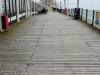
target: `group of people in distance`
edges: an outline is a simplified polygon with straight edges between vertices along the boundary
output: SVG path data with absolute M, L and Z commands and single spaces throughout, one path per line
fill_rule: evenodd
M 53 12 L 58 11 L 56 10 L 58 9 L 53 7 Z
M 42 10 L 38 10 L 38 14 L 47 14 L 48 10 L 44 8 Z

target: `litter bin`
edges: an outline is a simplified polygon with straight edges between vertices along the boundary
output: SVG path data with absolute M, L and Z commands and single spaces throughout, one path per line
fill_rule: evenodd
M 0 17 L 2 18 L 2 29 L 7 30 L 9 27 L 8 16 L 4 16 Z
M 80 19 L 80 8 L 75 8 L 74 13 L 74 19 Z

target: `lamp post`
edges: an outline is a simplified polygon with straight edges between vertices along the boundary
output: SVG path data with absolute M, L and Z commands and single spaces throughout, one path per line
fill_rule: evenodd
M 59 3 L 58 5 L 58 10 L 59 8 Z
M 64 13 L 67 14 L 66 2 L 66 0 L 64 0 L 64 4 L 65 10 L 64 8 Z
M 79 8 L 79 0 L 77 0 L 77 8 Z
M 64 0 L 64 8 L 66 8 L 66 0 Z
M 69 0 L 67 0 L 67 10 L 69 7 Z
M 60 10 L 61 8 L 61 1 L 60 3 Z

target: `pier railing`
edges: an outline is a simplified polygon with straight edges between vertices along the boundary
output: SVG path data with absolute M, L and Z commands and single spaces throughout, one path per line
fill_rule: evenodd
M 45 6 L 31 0 L 28 0 L 28 2 L 26 2 L 26 0 L 18 0 L 18 4 L 16 0 L 4 0 L 2 1 L 2 5 L 3 7 L 2 8 L 4 9 L 2 11 L 4 12 L 2 13 L 3 15 L 2 16 L 5 16 L 6 15 L 8 16 L 8 20 L 10 25 L 11 25 L 17 22 L 17 19 L 21 20 L 25 18 L 28 16 L 29 18 L 31 15 L 33 15 L 38 12 L 38 9 L 40 9 L 41 8 L 42 9 L 42 8 L 45 8 Z M 17 11 L 18 11 L 18 14 Z M 18 10 L 19 10 L 19 11 Z
M 80 11 L 80 20 L 82 20 L 87 23 L 98 28 L 99 30 L 100 28 L 100 11 L 96 10 L 90 10 L 81 8 Z M 67 15 L 74 17 L 74 9 L 67 9 Z

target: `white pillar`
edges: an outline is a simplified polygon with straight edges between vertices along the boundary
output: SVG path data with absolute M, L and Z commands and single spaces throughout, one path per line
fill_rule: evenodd
M 69 9 L 69 0 L 67 0 L 67 9 Z
M 16 0 L 16 7 L 17 11 L 16 9 L 17 13 L 16 16 L 17 14 L 17 22 L 20 22 L 19 15 L 19 0 Z
M 30 17 L 30 0 L 27 0 L 27 4 L 28 10 L 27 8 L 28 12 L 27 10 L 28 14 L 28 17 Z
M 25 0 L 25 6 L 26 4 L 25 9 L 26 18 L 28 18 L 28 9 L 27 11 L 28 7 L 27 2 L 28 4 L 27 0 Z
M 31 12 L 30 9 L 31 11 L 30 2 L 32 0 L 26 0 L 26 12 L 25 10 L 26 14 L 26 18 L 30 17 Z
M 2 1 L 0 0 L 0 30 L 2 33 L 2 26 L 1 17 L 3 12 L 2 11 Z
M 41 11 L 42 9 L 42 4 L 41 6 Z
M 30 2 L 30 14 L 32 17 L 32 2 Z
M 35 0 L 34 3 L 34 16 L 35 14 L 35 8 L 36 4 L 35 6 Z
M 64 8 L 66 8 L 66 0 L 64 0 Z

